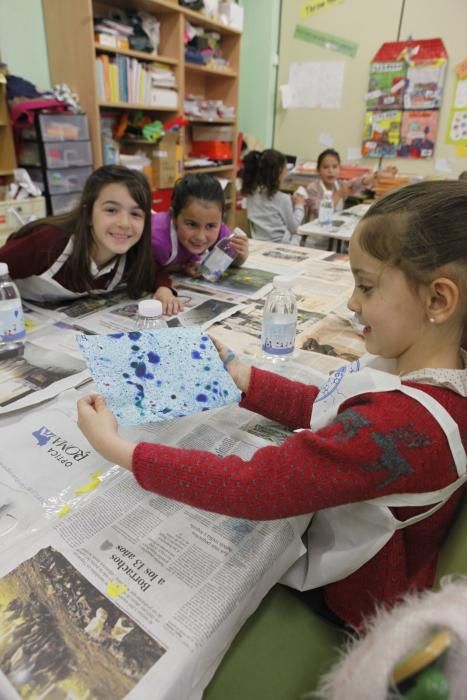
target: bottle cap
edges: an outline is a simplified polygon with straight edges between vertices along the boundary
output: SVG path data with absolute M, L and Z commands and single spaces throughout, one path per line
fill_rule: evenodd
M 0 276 L 8 275 L 9 273 L 9 269 L 7 263 L 0 262 Z
M 246 239 L 247 235 L 241 228 L 237 227 L 236 226 L 232 234 L 234 236 L 245 237 Z
M 146 299 L 138 302 L 138 314 L 141 316 L 154 318 L 153 317 L 161 316 L 163 311 L 162 304 L 159 300 L 153 299 Z
M 283 289 L 287 288 L 291 288 L 296 280 L 296 277 L 280 276 L 275 276 L 273 279 L 273 287 L 276 288 Z

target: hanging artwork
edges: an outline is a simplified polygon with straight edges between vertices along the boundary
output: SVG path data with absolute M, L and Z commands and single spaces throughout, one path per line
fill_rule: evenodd
M 455 86 L 453 103 L 450 114 L 447 138 L 447 142 L 461 146 L 467 143 L 467 59 L 466 59 L 456 66 L 456 73 L 457 77 Z
M 446 71 L 447 53 L 440 38 L 414 41 L 384 43 L 374 57 L 370 66 L 369 86 L 366 101 L 365 125 L 362 150 L 363 155 L 378 157 L 432 158 L 434 151 L 439 110 L 441 102 Z
M 106 335 L 78 335 L 77 340 L 99 391 L 116 417 L 120 425 L 130 425 L 167 420 L 220 407 L 240 400 L 240 393 L 224 366 L 210 338 L 197 325 L 185 328 L 171 328 L 149 331 L 122 332 Z

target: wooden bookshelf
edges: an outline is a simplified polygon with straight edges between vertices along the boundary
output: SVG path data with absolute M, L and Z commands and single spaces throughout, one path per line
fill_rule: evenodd
M 192 94 L 204 100 L 222 100 L 226 106 L 235 108 L 235 119 L 190 118 L 188 126 L 181 130 L 180 137 L 184 160 L 191 157 L 191 127 L 197 124 L 232 125 L 234 164 L 187 170 L 193 172 L 225 173 L 231 182 L 231 197 L 235 200 L 235 185 L 237 153 L 238 88 L 241 33 L 194 11 L 179 6 L 176 0 L 43 0 L 43 8 L 48 50 L 49 65 L 52 83 L 67 83 L 73 92 L 78 94 L 82 108 L 88 115 L 95 167 L 102 165 L 102 145 L 100 117 L 102 112 L 142 111 L 154 119 L 164 122 L 170 117 L 184 115 L 184 95 Z M 143 63 L 159 62 L 171 68 L 175 74 L 178 96 L 176 108 L 99 99 L 95 66 L 96 57 L 106 54 L 110 57 L 119 55 L 134 58 Z M 148 12 L 156 17 L 161 24 L 159 54 L 149 54 L 144 52 L 106 46 L 95 42 L 93 16 L 110 16 L 116 9 Z M 195 26 L 220 33 L 223 57 L 228 61 L 228 67 L 195 65 L 185 62 L 183 42 L 185 19 Z

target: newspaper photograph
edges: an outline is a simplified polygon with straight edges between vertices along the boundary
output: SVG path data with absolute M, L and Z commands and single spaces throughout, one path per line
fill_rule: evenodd
M 218 281 L 214 283 L 201 278 L 192 278 L 189 283 L 185 281 L 185 286 L 189 285 L 194 288 L 203 288 L 236 294 L 250 298 L 262 298 L 271 288 L 274 273 L 265 270 L 261 270 L 243 266 L 239 268 L 232 267 L 229 267 Z
M 55 396 L 66 389 L 76 386 L 89 379 L 90 375 L 83 360 L 77 358 L 59 351 L 48 350 L 27 340 L 24 347 L 24 354 L 19 357 L 2 361 L 0 365 L 0 414 L 30 406 Z
M 309 329 L 307 329 L 297 337 L 297 348 L 302 350 L 309 351 L 339 358 L 351 362 L 363 355 L 365 351 L 365 345 L 363 337 L 356 333 L 350 323 L 336 316 L 329 316 Z

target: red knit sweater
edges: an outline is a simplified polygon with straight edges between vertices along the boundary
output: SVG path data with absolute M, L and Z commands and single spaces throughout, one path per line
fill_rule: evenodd
M 431 491 L 445 486 L 456 478 L 457 474 L 446 439 L 439 425 L 423 406 L 400 391 L 361 394 L 344 402 L 335 421 L 317 432 L 305 431 L 294 434 L 281 445 L 261 448 L 248 462 L 234 455 L 221 457 L 206 452 L 142 443 L 135 448 L 132 467 L 135 476 L 142 487 L 196 507 L 232 516 L 258 520 L 284 518 L 342 504 L 367 500 L 387 494 Z M 333 612 L 357 628 L 363 617 L 373 611 L 375 603 L 391 604 L 408 590 L 429 587 L 433 582 L 438 551 L 455 515 L 463 490 L 459 489 L 450 499 L 447 504 L 429 518 L 397 532 L 382 550 L 352 575 L 325 588 L 325 600 Z M 309 428 L 312 405 L 318 391 L 316 387 L 304 385 L 264 371 L 254 368 L 247 393 L 241 402 L 242 406 L 293 428 Z M 424 384 L 418 386 L 443 405 L 458 424 L 466 445 L 467 441 L 467 399 L 446 388 Z M 397 519 L 404 520 L 418 512 L 420 508 L 392 508 Z

